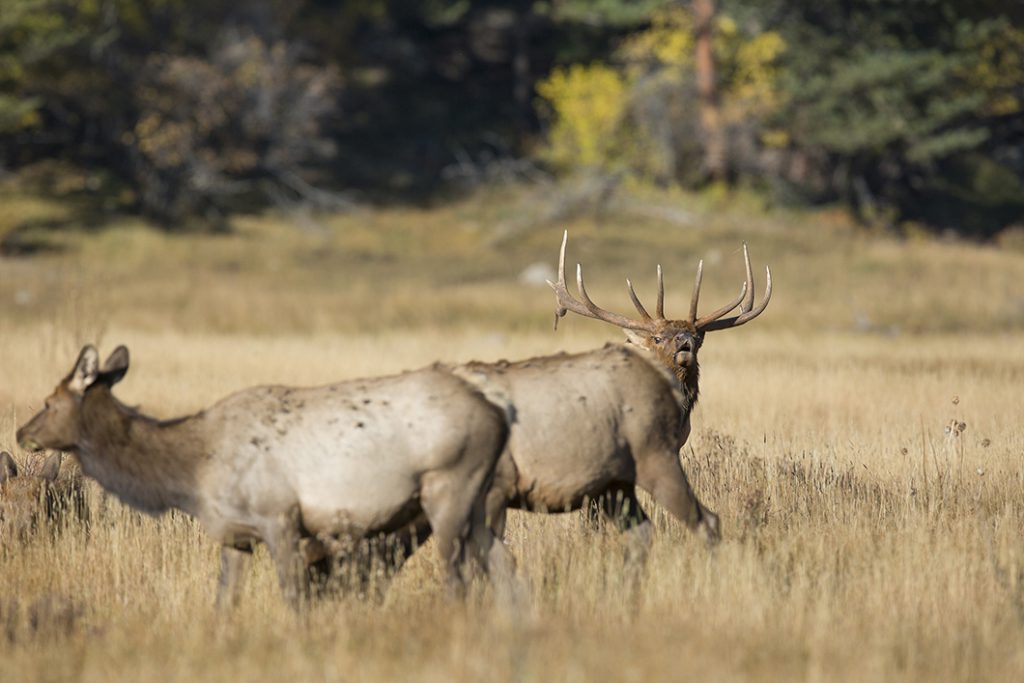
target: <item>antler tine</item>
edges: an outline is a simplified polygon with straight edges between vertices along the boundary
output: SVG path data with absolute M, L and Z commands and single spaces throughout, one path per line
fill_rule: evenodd
M 703 260 L 701 259 L 698 264 L 694 288 L 692 295 L 689 314 L 688 321 L 692 323 L 696 321 L 700 289 L 702 280 L 703 264 Z
M 558 276 L 557 284 L 547 280 L 547 284 L 556 292 L 556 306 L 554 322 L 554 329 L 557 330 L 559 319 L 565 316 L 569 310 L 581 315 L 592 317 L 589 311 L 579 302 L 575 300 L 567 290 L 564 271 L 565 259 L 565 253 L 568 235 L 566 229 L 564 233 L 559 255 Z
M 656 309 L 656 315 L 659 320 L 665 320 L 664 309 L 664 284 L 662 267 L 658 263 L 657 270 L 657 277 L 658 285 Z
M 703 331 L 711 331 L 736 327 L 750 321 L 755 318 L 763 312 L 767 306 L 770 300 L 772 292 L 772 280 L 770 268 L 766 266 L 766 288 L 764 296 L 761 302 L 757 307 L 746 311 L 735 317 L 711 322 L 703 327 Z
M 637 310 L 645 321 L 650 321 L 651 317 L 642 304 L 636 294 L 632 284 L 629 278 L 626 278 L 626 282 L 631 300 Z
M 564 286 L 565 282 L 564 274 L 565 254 L 568 235 L 567 230 L 564 230 L 563 235 L 563 239 L 560 247 L 558 271 L 558 283 Z
M 694 324 L 698 329 L 704 328 L 707 324 L 720 318 L 739 306 L 747 292 L 747 282 L 742 283 L 740 294 L 738 297 L 728 304 L 717 310 L 698 319 Z
M 567 231 L 565 231 L 560 251 L 558 279 L 557 283 L 548 282 L 556 294 L 555 328 L 559 319 L 569 311 L 588 317 L 598 319 L 623 328 L 653 332 L 653 321 L 648 318 L 642 321 L 636 321 L 600 308 L 590 298 L 585 289 L 581 266 L 577 264 L 577 284 L 582 301 L 578 300 L 569 293 L 566 287 L 564 270 L 565 252 L 567 241 Z
M 589 312 L 590 316 L 623 328 L 646 331 L 653 331 L 652 321 L 636 321 L 603 309 L 596 305 L 590 298 L 585 289 L 581 265 L 577 263 L 577 283 L 579 292 L 584 304 Z
M 581 264 L 577 263 L 576 275 L 578 292 L 584 304 L 592 314 L 597 307 L 590 298 L 585 288 Z
M 755 291 L 752 268 L 749 256 L 747 243 L 743 241 L 743 250 L 745 262 L 746 274 L 746 296 L 742 301 L 741 310 L 745 313 L 750 311 L 753 305 L 755 295 Z

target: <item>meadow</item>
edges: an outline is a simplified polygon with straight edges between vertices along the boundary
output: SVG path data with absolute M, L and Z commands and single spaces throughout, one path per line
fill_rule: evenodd
M 82 343 L 97 343 L 103 356 L 123 342 L 132 351 L 132 367 L 116 394 L 159 418 L 195 411 L 237 389 L 266 382 L 305 385 L 416 368 L 433 362 L 507 359 L 592 348 L 623 336 L 607 325 L 570 316 L 552 331 L 554 299 L 547 285 L 519 277 L 532 264 L 555 265 L 562 228 L 570 230 L 568 259 L 583 262 L 591 295 L 607 309 L 631 311 L 623 279 L 630 275 L 644 301 L 652 299 L 655 263 L 665 266 L 668 315 L 685 314 L 697 258 L 705 258 L 703 300 L 708 308 L 733 298 L 742 280 L 741 241 L 749 242 L 759 288 L 765 263 L 772 266 L 776 292 L 766 314 L 743 328 L 709 334 L 700 355 L 703 387 L 690 440 L 680 455 L 699 498 L 721 516 L 724 540 L 713 552 L 655 506 L 656 541 L 638 580 L 624 564 L 625 547 L 613 530 L 590 527 L 579 513 L 545 516 L 512 512 L 507 540 L 533 598 L 516 609 L 501 608 L 481 581 L 465 603 L 447 601 L 432 546 L 414 556 L 380 599 L 334 595 L 297 617 L 283 605 L 267 554 L 258 552 L 241 607 L 224 615 L 213 608 L 219 551 L 186 516 L 143 517 L 90 491 L 95 508 L 88 528 L 78 523 L 0 548 L 0 678 L 5 681 L 343 681 L 965 680 L 1024 680 L 1024 409 L 1024 252 L 925 236 L 897 237 L 857 229 L 841 213 L 765 207 L 749 197 L 645 196 L 613 208 L 599 221 L 582 217 L 525 228 L 524 214 L 540 210 L 527 193 L 484 194 L 432 208 L 369 209 L 307 221 L 272 215 L 236 219 L 228 234 L 168 234 L 126 219 L 53 230 L 76 219 L 64 204 L 6 195 L 0 235 L 13 234 L 31 255 L 0 257 L 0 446 L 24 460 L 13 435 L 72 364 Z M 670 220 L 636 206 L 685 207 L 685 220 Z

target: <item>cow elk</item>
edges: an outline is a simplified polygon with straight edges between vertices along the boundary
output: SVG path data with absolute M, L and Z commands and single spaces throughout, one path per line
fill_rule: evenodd
M 636 498 L 636 487 L 643 489 L 676 518 L 714 543 L 720 538 L 719 518 L 698 501 L 682 468 L 679 453 L 691 430 L 691 413 L 698 399 L 698 352 L 708 332 L 735 328 L 754 319 L 765 310 L 773 291 L 769 269 L 764 297 L 755 307 L 753 273 L 745 244 L 743 248 L 747 276 L 737 299 L 703 316 L 697 316 L 703 263 L 699 264 L 688 316 L 680 320 L 668 319 L 664 312 L 664 285 L 660 265 L 655 316 L 649 315 L 627 279 L 628 293 L 640 317 L 630 318 L 601 309 L 587 296 L 581 267 L 577 266 L 578 299 L 568 292 L 565 279 L 566 232 L 561 245 L 557 282 L 549 283 L 556 293 L 556 322 L 568 312 L 609 323 L 624 330 L 628 341 L 584 353 L 547 356 L 518 362 L 470 363 L 455 370 L 514 415 L 509 440 L 487 500 L 487 513 L 496 535 L 502 537 L 506 508 L 558 512 L 578 509 L 587 501 L 600 501 L 602 512 L 622 525 L 640 543 L 637 552 L 644 558 L 651 539 L 651 523 Z M 739 314 L 724 318 L 739 306 Z
M 471 556 L 506 579 L 515 566 L 501 542 L 495 543 L 484 516 L 484 497 L 508 434 L 506 416 L 470 385 L 438 366 L 397 375 L 310 388 L 267 386 L 242 390 L 195 415 L 164 421 L 145 416 L 116 400 L 111 389 L 129 371 L 128 349 L 118 346 L 101 369 L 96 348 L 85 346 L 70 374 L 60 382 L 42 410 L 17 432 L 18 443 L 29 450 L 51 448 L 75 453 L 84 472 L 131 507 L 156 515 L 174 507 L 195 517 L 221 548 L 220 604 L 235 603 L 248 557 L 255 543 L 265 543 L 275 564 L 284 596 L 293 607 L 302 603 L 310 588 L 305 566 L 329 548 L 388 533 L 418 537 L 434 533 L 452 590 L 462 590 L 464 562 Z
M 47 457 L 38 468 L 19 467 L 11 455 L 5 451 L 0 453 L 0 544 L 7 545 L 9 540 L 27 541 L 34 532 L 44 528 L 59 529 L 72 520 L 87 521 L 88 514 L 83 486 L 79 475 L 61 473 L 62 453 L 54 453 Z

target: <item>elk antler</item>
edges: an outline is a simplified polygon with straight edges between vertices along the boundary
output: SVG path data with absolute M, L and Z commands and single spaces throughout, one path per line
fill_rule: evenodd
M 743 247 L 746 270 L 746 280 L 743 286 L 739 297 L 731 304 L 701 318 L 694 323 L 698 330 L 706 332 L 735 327 L 746 323 L 755 318 L 763 312 L 767 306 L 772 294 L 772 281 L 770 268 L 766 266 L 766 288 L 764 296 L 760 304 L 755 308 L 753 304 L 755 294 L 754 289 L 753 274 L 746 242 Z M 699 266 L 697 280 L 691 306 L 691 321 L 695 314 L 701 275 Z M 734 309 L 738 304 L 742 313 L 730 318 L 718 320 L 724 315 Z
M 567 290 L 564 271 L 565 267 L 565 253 L 568 235 L 565 230 L 560 251 L 557 283 L 548 282 L 556 294 L 555 329 L 559 319 L 569 311 L 588 317 L 604 321 L 623 328 L 655 333 L 662 324 L 668 322 L 664 315 L 664 283 L 661 265 L 657 267 L 658 288 L 656 313 L 653 318 L 641 303 L 628 277 L 626 282 L 630 298 L 641 317 L 639 321 L 601 309 L 590 298 L 585 289 L 581 266 L 577 263 L 577 285 L 581 299 L 576 299 Z M 754 290 L 753 277 L 746 242 L 743 247 L 746 264 L 747 277 L 737 298 L 725 306 L 698 319 L 697 312 L 703 269 L 703 261 L 699 261 L 689 314 L 688 321 L 701 331 L 709 331 L 742 325 L 757 316 L 765 309 L 771 296 L 772 286 L 770 268 L 767 272 L 767 287 L 763 301 L 757 308 L 753 307 Z M 738 306 L 742 306 L 740 315 L 722 320 L 718 320 Z
M 653 333 L 657 327 L 656 323 L 663 319 L 663 284 L 660 265 L 658 269 L 659 288 L 658 305 L 656 311 L 658 319 L 652 318 L 639 301 L 628 278 L 627 283 L 631 299 L 642 317 L 642 320 L 636 320 L 601 309 L 589 297 L 585 289 L 581 266 L 577 263 L 577 285 L 581 300 L 575 298 L 567 291 L 565 279 L 565 252 L 568 235 L 565 230 L 560 251 L 557 283 L 547 282 L 556 293 L 555 329 L 559 319 L 569 311 L 588 317 L 604 321 L 623 328 Z

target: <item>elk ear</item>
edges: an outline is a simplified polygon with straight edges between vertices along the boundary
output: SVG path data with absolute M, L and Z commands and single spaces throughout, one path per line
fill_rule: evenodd
M 641 348 L 648 349 L 650 348 L 649 336 L 645 334 L 626 328 L 622 328 L 625 334 L 629 343 L 631 343 Z
M 110 355 L 104 364 L 99 378 L 111 386 L 122 380 L 129 368 L 129 354 L 128 349 L 122 345 L 116 348 Z
M 74 393 L 81 394 L 96 381 L 99 373 L 99 359 L 97 350 L 91 345 L 86 345 L 82 350 L 74 368 L 67 379 L 67 388 Z
M 62 455 L 59 451 L 51 455 L 45 460 L 42 468 L 39 474 L 41 478 L 51 483 L 57 479 L 62 461 Z
M 7 451 L 0 452 L 0 484 L 11 478 L 18 476 L 18 472 L 16 463 L 12 457 Z

